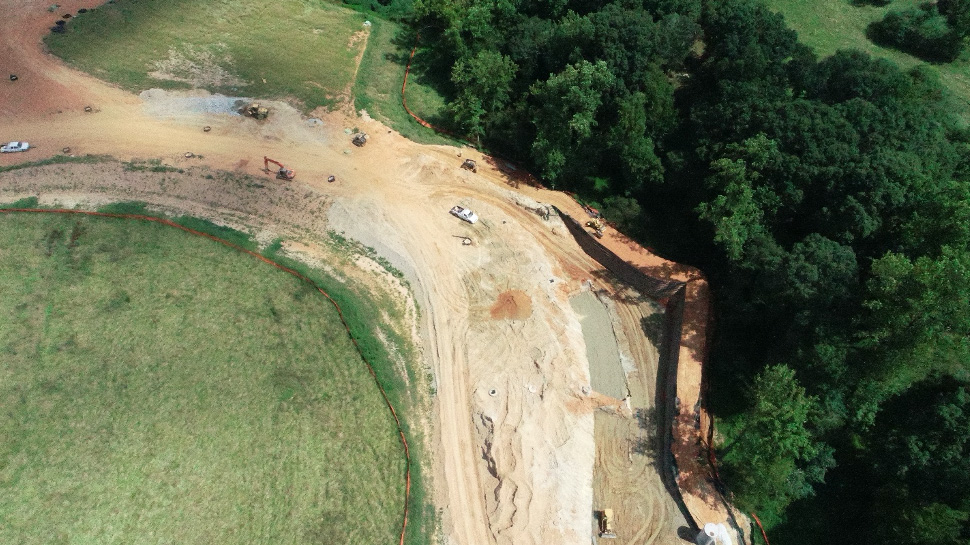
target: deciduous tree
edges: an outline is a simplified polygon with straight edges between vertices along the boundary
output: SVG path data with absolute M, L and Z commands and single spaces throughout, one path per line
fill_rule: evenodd
M 748 392 L 752 404 L 737 425 L 735 435 L 726 446 L 723 461 L 728 477 L 739 485 L 740 502 L 748 509 L 756 510 L 760 516 L 774 523 L 791 501 L 811 495 L 813 491 L 813 485 L 822 481 L 826 470 L 834 465 L 831 448 L 820 442 L 812 431 L 811 423 L 819 409 L 817 399 L 808 395 L 796 379 L 794 371 L 785 365 L 775 365 L 767 368 L 757 376 Z
M 561 178 L 567 166 L 588 163 L 586 156 L 589 148 L 595 149 L 600 146 L 590 140 L 597 125 L 597 115 L 607 93 L 616 80 L 603 60 L 595 63 L 582 61 L 574 65 L 567 66 L 564 71 L 532 86 L 531 93 L 536 105 L 532 120 L 536 128 L 536 137 L 532 150 L 535 161 L 541 166 L 543 176 L 554 183 Z

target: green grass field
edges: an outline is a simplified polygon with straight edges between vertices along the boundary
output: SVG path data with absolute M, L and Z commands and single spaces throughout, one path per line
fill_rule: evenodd
M 375 385 L 328 301 L 294 277 L 208 240 L 158 225 L 122 220 L 39 215 L 0 215 L 0 460 L 0 543 L 37 544 L 68 543 L 246 543 L 389 543 L 397 541 L 403 495 L 403 458 L 394 425 Z
M 308 111 L 319 105 L 329 105 L 352 83 L 358 46 L 351 46 L 351 36 L 363 29 L 364 15 L 323 1 L 282 0 L 271 2 L 257 2 L 250 0 L 117 0 L 70 20 L 66 34 L 49 34 L 46 42 L 51 51 L 80 69 L 133 91 L 156 87 L 190 87 L 190 83 L 154 78 L 148 74 L 160 70 L 182 79 L 199 82 L 201 87 L 222 93 L 258 97 L 296 98 Z
M 51 51 L 79 69 L 136 93 L 149 88 L 203 88 L 223 94 L 265 98 L 296 99 L 307 112 L 318 106 L 331 107 L 350 87 L 356 106 L 415 141 L 426 143 L 446 143 L 453 142 L 416 123 L 402 108 L 400 90 L 411 45 L 394 43 L 401 27 L 374 14 L 370 16 L 321 0 L 262 2 L 251 0 L 118 0 L 71 19 L 66 34 L 50 34 L 45 41 Z M 422 73 L 409 79 L 408 98 L 411 109 L 433 123 L 448 124 L 444 99 Z M 354 80 L 355 57 L 364 43 L 353 38 L 368 17 L 373 23 L 358 73 Z
M 857 49 L 868 53 L 873 56 L 889 59 L 906 69 L 925 63 L 917 58 L 897 50 L 881 47 L 869 41 L 866 35 L 866 29 L 870 23 L 882 19 L 888 11 L 902 11 L 919 5 L 921 0 L 895 0 L 886 6 L 857 6 L 850 0 L 764 0 L 770 8 L 783 14 L 789 26 L 797 31 L 801 41 L 815 49 L 820 56 L 828 56 L 840 49 Z M 938 73 L 942 82 L 952 91 L 956 105 L 965 118 L 970 118 L 970 59 L 965 55 L 953 63 L 932 66 Z

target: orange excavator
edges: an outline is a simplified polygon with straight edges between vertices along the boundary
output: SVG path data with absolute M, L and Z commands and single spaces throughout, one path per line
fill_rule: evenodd
M 270 162 L 279 167 L 277 174 L 277 178 L 285 180 L 291 180 L 295 178 L 295 171 L 291 169 L 286 168 L 283 164 L 279 162 L 264 156 L 264 170 L 267 172 L 271 172 L 268 166 Z

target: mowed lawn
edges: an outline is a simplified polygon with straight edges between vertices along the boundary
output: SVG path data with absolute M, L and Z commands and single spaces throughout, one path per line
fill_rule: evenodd
M 79 14 L 68 22 L 66 34 L 50 34 L 45 41 L 52 52 L 84 71 L 133 91 L 157 87 L 190 87 L 189 83 L 151 77 L 149 73 L 163 72 L 180 79 L 202 82 L 205 89 L 224 93 L 255 97 L 296 98 L 308 110 L 321 105 L 329 105 L 352 84 L 355 67 L 355 57 L 365 43 L 353 36 L 364 29 L 365 15 L 322 1 L 280 0 L 269 2 L 245 0 L 116 0 L 87 13 Z
M 823 58 L 840 49 L 857 49 L 868 53 L 873 56 L 892 60 L 905 70 L 926 62 L 894 49 L 877 46 L 866 37 L 866 29 L 870 23 L 882 19 L 889 11 L 901 11 L 916 7 L 920 4 L 920 0 L 895 0 L 886 6 L 855 5 L 851 0 L 765 0 L 767 6 L 784 15 L 787 24 L 798 32 L 800 41 L 810 46 Z M 930 65 L 938 74 L 941 80 L 953 93 L 956 105 L 965 118 L 970 118 L 970 58 L 965 54 L 954 63 Z
M 197 544 L 375 544 L 396 542 L 402 509 L 404 461 L 394 424 L 370 375 L 352 346 L 331 305 L 315 291 L 286 273 L 208 240 L 164 226 L 133 221 L 41 215 L 0 215 L 0 543 Z

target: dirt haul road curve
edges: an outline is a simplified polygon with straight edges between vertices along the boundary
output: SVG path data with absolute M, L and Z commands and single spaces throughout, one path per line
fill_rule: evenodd
M 274 191 L 326 200 L 327 209 L 303 223 L 318 230 L 323 213 L 325 225 L 371 246 L 407 275 L 421 309 L 420 329 L 423 357 L 434 378 L 436 393 L 429 443 L 434 503 L 441 509 L 444 544 L 587 544 L 590 540 L 593 502 L 594 410 L 619 401 L 589 391 L 590 377 L 581 328 L 568 299 L 602 268 L 583 253 L 556 218 L 545 222 L 527 209 L 551 202 L 576 214 L 577 207 L 559 194 L 527 188 L 513 191 L 502 175 L 480 162 L 478 175 L 461 170 L 455 148 L 416 145 L 374 121 L 334 113 L 324 116 L 322 125 L 311 126 L 282 104 L 274 104 L 276 113 L 264 124 L 240 117 L 157 108 L 156 98 L 135 96 L 68 68 L 42 51 L 41 38 L 59 14 L 97 6 L 98 2 L 65 0 L 54 14 L 47 13 L 48 0 L 1 1 L 0 32 L 0 139 L 30 141 L 34 149 L 27 154 L 0 155 L 0 165 L 52 156 L 69 146 L 74 154 L 108 154 L 123 160 L 155 158 L 177 166 L 200 165 L 266 177 L 266 185 L 278 184 L 261 171 L 264 154 L 279 160 L 298 173 L 290 187 L 272 186 Z M 5 176 L 22 191 L 75 201 L 100 192 L 99 198 L 134 199 L 176 206 L 171 199 L 185 198 L 185 208 L 199 214 L 230 211 L 267 223 L 293 213 L 282 197 L 255 202 L 219 189 L 217 181 L 196 181 L 197 187 L 156 188 L 151 181 L 113 169 L 65 165 L 48 168 L 45 181 L 15 172 Z M 675 531 L 684 521 L 654 470 L 635 474 L 645 484 L 629 483 L 641 496 L 634 508 L 616 513 L 622 543 L 668 543 L 681 543 Z M 472 227 L 446 213 L 455 203 L 470 207 L 484 219 Z M 361 126 L 372 138 L 364 149 L 351 146 L 343 128 Z M 635 312 L 620 312 L 618 319 L 627 337 L 642 336 Z M 455 235 L 470 237 L 474 243 L 465 247 Z M 6 73 L 18 74 L 18 82 L 7 81 Z M 186 151 L 205 157 L 185 160 Z M 325 182 L 330 174 L 337 176 L 335 185 Z

